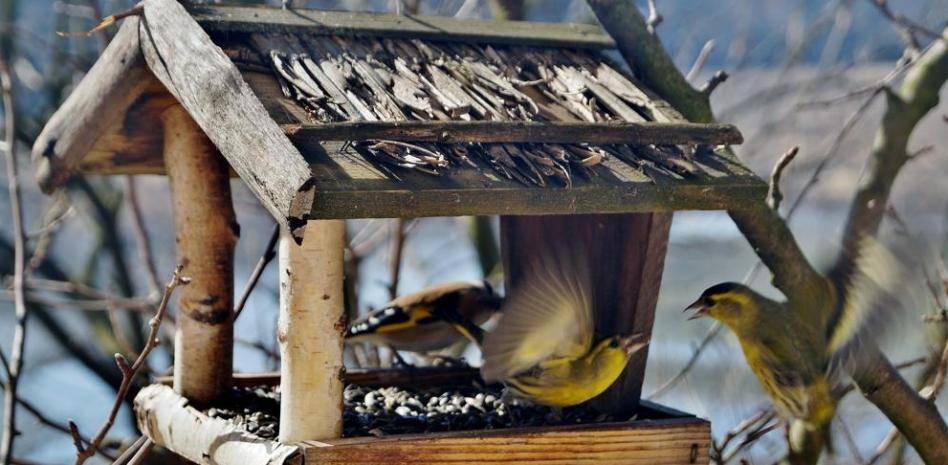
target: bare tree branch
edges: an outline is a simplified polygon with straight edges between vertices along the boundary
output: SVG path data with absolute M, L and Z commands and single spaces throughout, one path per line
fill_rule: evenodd
M 135 454 L 127 463 L 127 465 L 137 465 L 141 463 L 148 455 L 151 451 L 155 444 L 151 439 L 146 438 L 144 442 L 137 450 Z
M 151 442 L 151 440 L 144 436 L 140 436 L 123 451 L 121 455 L 113 460 L 112 465 L 126 465 L 128 461 L 132 459 L 146 442 Z
M 844 237 L 844 247 L 838 263 L 846 265 L 854 238 L 874 233 L 888 197 L 892 182 L 903 164 L 905 143 L 919 119 L 929 112 L 948 73 L 948 56 L 945 52 L 945 40 L 937 40 L 907 75 L 901 93 L 887 92 L 889 106 L 874 147 L 867 183 L 862 184 L 853 205 Z M 642 15 L 631 0 L 587 0 L 602 25 L 616 38 L 619 49 L 643 81 L 691 120 L 697 122 L 712 122 L 713 116 L 708 98 L 687 83 L 657 39 L 649 33 Z M 905 381 L 886 358 L 875 349 L 866 349 L 869 362 L 855 371 L 854 378 L 866 397 L 884 412 L 905 435 L 927 463 L 948 463 L 948 444 L 942 439 L 948 435 L 948 428 L 932 404 L 921 398 Z M 815 271 L 801 251 L 787 225 L 772 208 L 762 204 L 728 212 L 774 276 L 774 283 L 790 300 L 800 302 L 830 302 L 834 291 L 827 284 L 827 279 Z
M 394 300 L 397 296 L 397 292 L 400 279 L 400 272 L 402 265 L 405 240 L 406 238 L 405 223 L 403 219 L 396 219 L 393 225 L 392 248 L 390 267 L 389 296 L 390 300 Z
M 727 464 L 743 450 L 780 425 L 775 412 L 772 408 L 767 408 L 747 418 L 725 434 L 721 441 L 712 442 L 710 454 L 712 463 L 719 465 Z M 730 448 L 734 441 L 742 437 L 744 439 L 734 447 Z
M 4 396 L 4 412 L 2 437 L 0 437 L 0 459 L 4 465 L 9 465 L 13 459 L 14 441 L 16 434 L 16 403 L 19 378 L 23 363 L 23 355 L 27 326 L 28 311 L 24 285 L 26 277 L 26 235 L 23 222 L 22 202 L 18 177 L 18 165 L 16 151 L 16 124 L 13 83 L 8 64 L 8 58 L 4 51 L 0 57 L 0 82 L 5 119 L 6 161 L 6 173 L 11 206 L 14 241 L 14 273 L 13 286 L 16 320 L 12 344 L 12 351 L 6 369 L 8 375 L 7 386 Z
M 722 70 L 719 70 L 712 75 L 712 76 L 699 90 L 700 93 L 710 96 L 713 91 L 721 84 L 725 82 L 729 77 L 728 73 Z
M 899 28 L 907 46 L 917 52 L 920 48 L 917 40 L 914 34 L 919 34 L 927 36 L 933 39 L 945 39 L 944 35 L 926 27 L 901 14 L 893 12 L 889 6 L 887 0 L 869 0 L 872 4 L 876 6 L 883 15 L 891 22 Z
M 648 12 L 648 16 L 646 20 L 647 29 L 650 34 L 655 35 L 657 26 L 663 22 L 664 18 L 658 11 L 656 4 L 656 0 L 647 0 Z
M 136 239 L 136 243 L 139 257 L 145 269 L 148 280 L 149 291 L 150 297 L 157 298 L 161 291 L 159 280 L 157 274 L 156 264 L 151 252 L 151 242 L 144 224 L 143 215 L 138 200 L 138 195 L 136 182 L 134 176 L 126 175 L 124 178 L 126 190 L 126 200 L 131 216 L 132 230 Z
M 249 298 L 266 268 L 276 255 L 276 247 L 278 242 L 280 231 L 279 225 L 275 225 L 263 253 L 254 268 L 243 291 L 236 304 L 234 310 L 234 321 L 238 318 L 243 311 Z
M 159 343 L 158 334 L 162 320 L 166 313 L 172 294 L 178 286 L 186 285 L 190 282 L 189 278 L 181 276 L 182 265 L 176 268 L 170 281 L 166 286 L 160 302 L 153 317 L 149 323 L 150 329 L 146 344 L 132 365 L 120 354 L 115 354 L 116 363 L 122 374 L 122 381 L 111 409 L 106 420 L 90 443 L 88 447 L 83 447 L 80 438 L 78 428 L 74 423 L 70 422 L 77 451 L 76 465 L 81 465 L 92 456 L 102 443 L 114 423 L 125 397 L 135 378 L 146 362 L 148 356 Z
M 686 73 L 685 79 L 690 82 L 694 82 L 694 81 L 700 73 L 711 53 L 714 50 L 716 43 L 714 39 L 710 39 L 703 46 L 689 71 Z
M 799 147 L 794 146 L 782 155 L 772 170 L 770 178 L 769 189 L 767 196 L 767 202 L 769 207 L 775 211 L 779 211 L 779 207 L 783 197 L 780 186 L 781 177 L 784 171 L 794 159 L 799 151 Z
M 657 37 L 649 32 L 646 21 L 632 0 L 586 0 L 599 21 L 616 41 L 620 52 L 641 79 L 685 116 L 691 122 L 709 123 L 714 120 L 710 105 L 705 95 L 695 90 L 683 76 Z

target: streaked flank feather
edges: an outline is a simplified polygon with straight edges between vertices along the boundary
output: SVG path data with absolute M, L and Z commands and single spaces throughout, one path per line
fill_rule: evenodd
M 725 283 L 710 287 L 687 309 L 694 312 L 692 318 L 707 316 L 720 321 L 737 335 L 749 365 L 783 417 L 791 420 L 790 435 L 791 444 L 816 441 L 828 441 L 829 424 L 835 414 L 837 399 L 834 393 L 844 375 L 858 362 L 863 346 L 873 343 L 895 314 L 919 302 L 922 267 L 917 255 L 905 244 L 886 247 L 871 237 L 860 242 L 858 250 L 845 255 L 845 262 L 829 273 L 822 288 L 813 289 L 813 297 L 804 301 L 776 302 L 741 284 Z

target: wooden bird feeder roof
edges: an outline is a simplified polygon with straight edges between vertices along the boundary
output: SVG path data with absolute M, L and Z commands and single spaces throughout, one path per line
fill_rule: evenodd
M 46 127 L 33 149 L 40 185 L 49 192 L 75 173 L 112 174 L 164 174 L 159 114 L 172 105 L 181 104 L 278 221 L 298 234 L 306 219 L 439 216 L 444 215 L 609 213 L 723 208 L 765 195 L 765 184 L 733 158 L 713 149 L 743 140 L 733 125 L 689 123 L 602 52 L 616 45 L 597 26 L 463 20 L 361 13 L 274 9 L 258 7 L 194 6 L 180 14 L 147 9 L 141 17 L 128 18 L 107 50 Z

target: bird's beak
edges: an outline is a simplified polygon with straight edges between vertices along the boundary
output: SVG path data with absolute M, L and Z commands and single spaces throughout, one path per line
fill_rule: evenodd
M 620 344 L 626 354 L 631 355 L 635 353 L 649 344 L 650 339 L 647 335 L 639 333 L 640 334 L 634 334 L 620 339 Z
M 683 312 L 684 313 L 692 312 L 688 319 L 689 321 L 707 316 L 709 309 L 703 302 L 701 298 L 684 309 Z

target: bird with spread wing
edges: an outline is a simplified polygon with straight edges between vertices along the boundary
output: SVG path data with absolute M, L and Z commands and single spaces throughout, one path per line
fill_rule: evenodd
M 818 455 L 824 444 L 829 445 L 829 425 L 835 415 L 841 379 L 860 361 L 861 347 L 872 342 L 890 319 L 901 310 L 919 303 L 920 264 L 913 262 L 917 256 L 904 245 L 897 254 L 872 238 L 865 238 L 854 255 L 844 254 L 818 287 L 811 290 L 812 299 L 778 302 L 762 295 L 745 285 L 736 283 L 722 283 L 709 288 L 684 311 L 692 313 L 691 319 L 707 316 L 721 322 L 737 336 L 749 366 L 773 401 L 777 412 L 789 422 L 788 435 L 791 445 L 790 463 L 807 463 Z
M 496 329 L 484 336 L 482 345 L 483 361 L 481 369 L 482 377 L 488 382 L 500 381 L 507 387 L 508 393 L 533 403 L 556 407 L 577 405 L 601 394 L 617 380 L 633 354 L 647 344 L 647 337 L 642 335 L 596 335 L 594 331 L 591 270 L 588 261 L 574 253 L 552 251 L 552 253 L 537 260 L 523 282 L 510 292 L 504 304 Z

